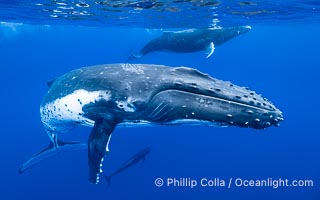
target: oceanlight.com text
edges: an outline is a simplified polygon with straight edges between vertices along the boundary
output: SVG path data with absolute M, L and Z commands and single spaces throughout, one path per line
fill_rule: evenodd
M 276 178 L 254 179 L 238 178 L 240 177 L 224 179 L 220 178 L 209 178 L 205 177 L 197 179 L 193 178 L 183 177 L 184 178 L 178 177 L 180 178 L 174 177 L 168 177 L 166 178 L 156 178 L 154 182 L 155 186 L 160 187 L 187 187 L 191 188 L 202 187 L 220 187 L 233 188 L 237 188 L 244 187 L 242 188 L 259 187 L 267 187 L 275 189 L 283 187 L 314 187 L 314 181 L 311 179 L 299 179 Z

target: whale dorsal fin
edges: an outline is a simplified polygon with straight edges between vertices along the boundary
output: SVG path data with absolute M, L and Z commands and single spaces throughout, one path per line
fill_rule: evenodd
M 56 78 L 53 79 L 47 82 L 48 87 L 51 87 L 54 82 L 55 82 Z
M 209 58 L 213 53 L 215 49 L 214 43 L 212 42 L 211 42 L 208 47 L 207 50 L 207 57 L 205 58 Z

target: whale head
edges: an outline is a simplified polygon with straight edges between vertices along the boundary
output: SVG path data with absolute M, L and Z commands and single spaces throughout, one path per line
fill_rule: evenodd
M 251 30 L 251 26 L 247 26 L 241 26 L 225 28 L 217 28 L 211 29 L 211 34 L 213 39 L 212 39 L 215 45 L 219 45 L 235 37 L 243 34 L 246 33 Z
M 211 77 L 196 70 L 182 67 L 173 69 L 175 78 L 172 87 L 160 91 L 153 96 L 148 105 L 152 111 L 148 120 L 163 123 L 170 123 L 177 124 L 182 123 L 186 124 L 191 122 L 200 123 L 204 122 L 215 125 L 230 125 L 258 129 L 263 129 L 273 125 L 278 126 L 283 119 L 282 112 L 273 105 L 270 101 L 246 87 L 241 87 L 228 82 L 219 80 Z

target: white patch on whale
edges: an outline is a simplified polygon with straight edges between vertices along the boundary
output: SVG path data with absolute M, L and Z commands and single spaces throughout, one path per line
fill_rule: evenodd
M 94 103 L 96 101 L 103 100 L 107 101 L 111 99 L 110 91 L 101 90 L 97 91 L 87 91 L 83 89 L 78 89 L 80 90 L 76 90 L 72 93 L 48 103 L 40 107 L 41 120 L 47 129 L 52 130 L 59 131 L 63 132 L 68 130 L 72 125 L 77 123 L 83 125 L 92 126 L 95 122 L 83 116 L 84 113 L 82 107 L 90 103 Z
M 215 47 L 213 42 L 212 41 L 209 45 L 209 46 L 207 50 L 207 57 L 205 58 L 208 58 L 214 53 Z
M 144 67 L 143 65 L 135 64 L 121 64 L 121 68 L 122 67 L 124 71 L 132 72 L 138 74 L 138 75 L 143 74 L 144 74 Z
M 185 29 L 187 30 L 173 31 L 166 31 L 163 33 L 171 33 L 175 34 L 186 33 L 191 33 L 195 31 L 197 29 Z
M 109 143 L 111 139 L 112 135 L 112 133 L 109 137 L 108 141 L 106 145 L 105 150 L 108 154 L 109 151 Z M 101 161 L 100 167 L 102 167 L 103 158 Z

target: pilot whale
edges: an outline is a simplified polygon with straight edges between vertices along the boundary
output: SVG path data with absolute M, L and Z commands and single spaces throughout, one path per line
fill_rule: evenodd
M 98 183 L 104 157 L 109 151 L 109 144 L 112 133 L 117 125 L 133 125 L 154 124 L 158 125 L 189 124 L 226 125 L 259 129 L 264 129 L 271 126 L 278 126 L 283 119 L 282 113 L 269 101 L 248 88 L 240 87 L 229 82 L 218 80 L 193 68 L 181 67 L 171 67 L 159 65 L 137 64 L 109 64 L 76 69 L 57 78 L 52 83 L 40 106 L 40 116 L 45 129 L 51 141 L 50 146 L 36 154 L 21 166 L 20 173 L 47 157 L 65 150 L 88 149 L 89 181 L 93 183 Z M 87 145 L 69 142 L 58 141 L 58 136 L 80 125 L 93 127 L 89 136 Z
M 184 53 L 200 51 L 207 50 L 207 59 L 212 55 L 214 51 L 216 46 L 220 45 L 233 38 L 244 33 L 248 32 L 251 28 L 250 26 L 238 26 L 240 27 L 218 28 L 196 29 L 190 29 L 179 31 L 168 31 L 164 32 L 161 36 L 154 39 L 149 42 L 142 48 L 138 54 L 135 54 L 129 57 L 129 61 L 141 57 L 152 52 L 159 51 L 168 51 Z
M 141 161 L 143 161 L 145 160 L 147 155 L 150 153 L 151 149 L 151 148 L 148 147 L 141 150 L 134 155 L 124 163 L 115 171 L 111 174 L 107 176 L 108 175 L 103 175 L 106 181 L 109 186 L 111 185 L 111 178 L 117 174 L 118 174 L 127 169 L 131 167 Z

